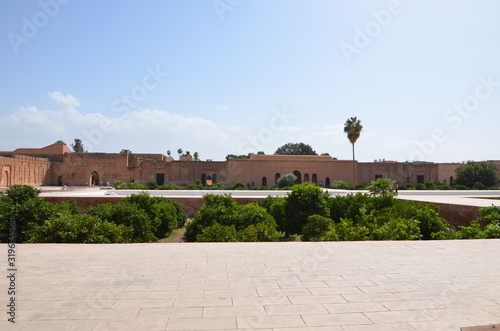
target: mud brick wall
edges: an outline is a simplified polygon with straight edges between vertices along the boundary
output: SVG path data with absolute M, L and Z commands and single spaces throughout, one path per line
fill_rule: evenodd
M 11 156 L 0 156 L 0 187 L 7 187 L 13 185 L 30 185 L 34 186 L 55 185 L 55 179 L 51 167 L 51 163 L 48 159 L 21 155 L 13 155 Z

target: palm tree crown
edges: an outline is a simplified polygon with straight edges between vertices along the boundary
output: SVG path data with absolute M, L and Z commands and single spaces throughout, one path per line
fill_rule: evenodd
M 347 119 L 344 125 L 344 132 L 347 133 L 347 136 L 350 142 L 353 144 L 357 141 L 363 128 L 362 124 L 361 126 L 361 121 L 356 117 L 352 117 L 348 119 Z

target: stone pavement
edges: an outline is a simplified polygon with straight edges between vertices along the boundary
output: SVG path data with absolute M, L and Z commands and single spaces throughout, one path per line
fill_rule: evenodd
M 276 331 L 405 331 L 416 330 L 459 331 L 460 327 L 500 323 L 500 240 L 469 240 L 463 241 L 276 243 L 205 243 L 102 245 L 16 244 L 16 324 L 9 323 L 5 312 L 0 323 L 0 330 L 75 331 L 102 330 L 239 330 Z M 5 311 L 8 301 L 6 276 L 0 284 L 2 306 Z M 5 257 L 4 272 L 7 273 L 7 245 L 2 245 Z

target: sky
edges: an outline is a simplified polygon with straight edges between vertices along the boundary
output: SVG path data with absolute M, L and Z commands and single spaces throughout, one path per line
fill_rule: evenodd
M 311 145 L 318 154 L 327 153 L 339 159 L 352 159 L 352 147 L 343 130 L 345 120 L 356 115 L 364 129 L 355 145 L 356 159 L 365 162 L 377 160 L 450 162 L 500 160 L 500 19 L 500 1 L 492 0 L 357 0 L 156 0 L 134 1 L 25 0 L 0 2 L 0 150 L 9 151 L 19 148 L 40 148 L 61 140 L 69 145 L 80 138 L 88 152 L 118 153 L 124 148 L 136 153 L 172 153 L 176 158 L 178 149 L 199 153 L 200 159 L 223 160 L 227 154 L 273 153 L 283 144 L 301 142 Z

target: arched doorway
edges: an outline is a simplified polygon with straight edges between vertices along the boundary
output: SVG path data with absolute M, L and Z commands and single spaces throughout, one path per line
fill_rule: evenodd
M 305 174 L 304 175 L 304 182 L 309 182 L 309 174 L 307 173 Z
M 9 185 L 9 174 L 7 170 L 4 170 L 2 173 L 0 185 L 2 187 L 8 187 Z
M 281 177 L 279 173 L 276 173 L 275 176 L 275 183 L 276 185 L 278 181 L 280 177 Z
M 301 184 L 302 182 L 301 173 L 297 170 L 296 170 L 292 173 L 297 177 L 296 182 L 297 184 Z
M 317 184 L 317 177 L 316 173 L 313 173 L 312 177 L 312 181 L 316 186 Z
M 99 173 L 96 171 L 95 171 L 91 173 L 90 180 L 90 186 L 99 186 Z
M 267 178 L 266 177 L 262 177 L 262 186 L 267 187 Z
M 325 182 L 325 187 L 328 187 L 330 184 L 330 178 L 328 177 L 326 177 Z

